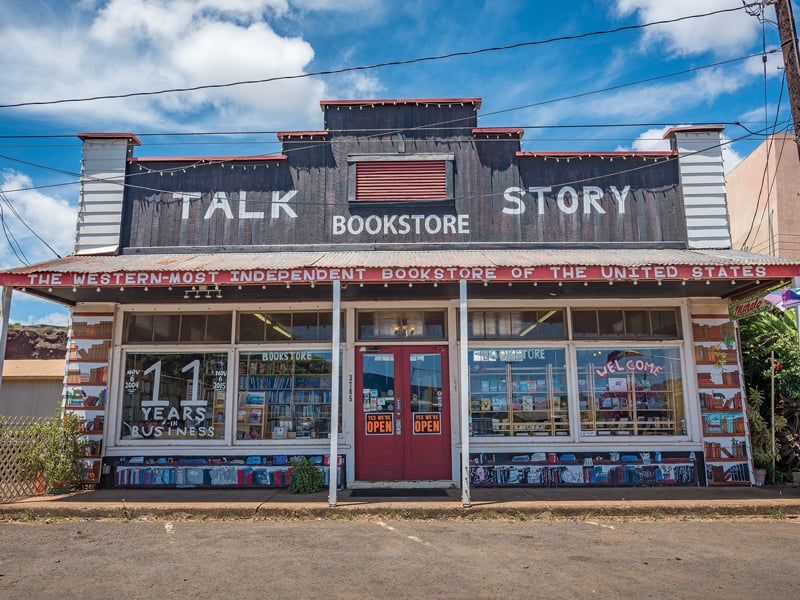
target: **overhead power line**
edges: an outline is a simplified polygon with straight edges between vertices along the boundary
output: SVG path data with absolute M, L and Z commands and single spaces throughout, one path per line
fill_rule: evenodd
M 43 101 L 33 101 L 8 104 L 0 104 L 0 109 L 50 105 L 160 95 L 211 89 L 219 89 L 232 87 L 339 74 L 427 62 L 443 60 L 454 58 L 542 45 L 558 42 L 571 41 L 597 36 L 642 29 L 655 26 L 675 23 L 687 20 L 746 10 L 761 4 L 759 1 L 741 6 L 640 24 L 623 26 L 610 29 L 563 36 L 492 47 L 403 60 L 389 61 L 375 64 L 331 69 L 293 75 L 286 75 L 254 80 L 245 80 L 220 84 L 211 84 L 187 87 L 171 88 L 153 91 L 135 92 Z

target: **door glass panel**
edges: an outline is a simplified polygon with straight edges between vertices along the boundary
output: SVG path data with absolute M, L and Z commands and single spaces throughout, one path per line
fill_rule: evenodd
M 442 417 L 443 400 L 441 354 L 411 354 L 409 358 L 409 374 L 412 418 L 414 434 L 440 434 L 442 425 L 441 421 Z
M 362 392 L 363 398 L 363 413 L 390 412 L 395 409 L 395 369 L 394 354 L 363 354 Z

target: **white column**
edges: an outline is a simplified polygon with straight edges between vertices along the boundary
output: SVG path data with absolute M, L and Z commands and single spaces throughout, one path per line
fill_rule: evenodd
M 4 364 L 7 341 L 10 308 L 12 295 L 12 288 L 8 286 L 3 286 L 0 295 L 0 386 L 2 383 L 2 373 Z
M 340 354 L 341 322 L 341 285 L 339 280 L 333 280 L 333 321 L 332 325 L 331 398 L 331 412 L 329 462 L 329 507 L 336 507 L 337 497 L 338 447 L 339 403 L 340 399 Z
M 460 302 L 459 309 L 460 325 L 459 329 L 460 341 L 460 387 L 460 403 L 461 471 L 462 503 L 464 507 L 470 507 L 470 491 L 469 460 L 470 456 L 469 445 L 469 416 L 470 404 L 469 399 L 470 389 L 468 361 L 468 323 L 467 300 L 467 280 L 460 280 Z

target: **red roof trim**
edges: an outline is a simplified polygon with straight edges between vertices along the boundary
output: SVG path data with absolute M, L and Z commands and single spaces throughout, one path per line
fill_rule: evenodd
M 541 264 L 526 268 L 522 263 L 518 266 L 460 266 L 443 264 L 439 267 L 358 267 L 352 266 L 332 267 L 252 268 L 232 269 L 228 267 L 213 268 L 205 262 L 202 268 L 182 268 L 177 265 L 173 268 L 115 269 L 110 264 L 108 271 L 101 266 L 85 271 L 50 271 L 45 264 L 19 272 L 0 272 L 0 284 L 22 290 L 28 289 L 76 287 L 102 288 L 129 287 L 156 287 L 201 285 L 218 286 L 321 283 L 333 281 L 375 283 L 432 283 L 436 281 L 521 282 L 605 282 L 682 281 L 686 282 L 785 279 L 797 276 L 800 264 L 753 264 L 735 263 L 711 265 L 688 264 L 590 265 Z
M 305 136 L 312 137 L 325 137 L 329 136 L 329 131 L 324 130 L 322 131 L 299 131 L 279 132 L 276 134 L 279 139 L 295 137 L 299 137 L 301 138 Z
M 472 131 L 473 135 L 515 135 L 521 137 L 524 135 L 524 128 L 504 128 L 498 127 L 496 128 L 473 128 Z
M 565 152 L 537 152 L 520 151 L 516 152 L 516 157 L 541 157 L 545 158 L 550 157 L 573 157 L 578 158 L 598 156 L 606 156 L 615 157 L 619 156 L 632 157 L 670 157 L 677 156 L 677 151 L 599 151 Z
M 131 163 L 140 162 L 240 162 L 267 161 L 280 161 L 288 159 L 286 155 L 277 155 L 269 156 L 263 155 L 261 156 L 213 156 L 191 157 L 136 157 L 128 158 L 127 161 Z
M 725 127 L 722 125 L 704 125 L 696 126 L 688 125 L 686 126 L 680 126 L 667 129 L 663 135 L 663 138 L 666 139 L 678 132 L 692 132 L 715 131 L 719 132 L 723 131 Z
M 90 139 L 127 139 L 135 145 L 141 145 L 141 141 L 132 133 L 126 132 L 81 132 L 76 135 L 83 141 Z
M 428 98 L 426 99 L 395 99 L 351 100 L 324 100 L 319 103 L 323 110 L 326 106 L 353 106 L 376 105 L 408 105 L 431 104 L 475 104 L 477 109 L 481 106 L 482 98 Z

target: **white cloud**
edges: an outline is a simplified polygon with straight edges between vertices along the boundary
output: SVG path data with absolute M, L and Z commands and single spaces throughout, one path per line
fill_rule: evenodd
M 303 75 L 315 54 L 307 40 L 278 34 L 273 26 L 293 9 L 287 0 L 228 0 L 222 4 L 214 0 L 111 0 L 96 12 L 88 9 L 44 18 L 35 24 L 6 12 L 0 26 L 0 53 L 5 57 L 0 79 L 6 103 L 117 94 Z M 181 129 L 190 125 L 195 130 L 207 123 L 218 126 L 223 116 L 228 128 L 259 122 L 259 127 L 281 128 L 290 122 L 298 124 L 319 118 L 319 100 L 325 96 L 325 83 L 310 77 L 291 80 L 108 101 L 98 101 L 27 108 L 27 112 L 56 113 L 61 119 L 81 122 L 90 119 L 94 127 Z
M 668 151 L 670 148 L 670 143 L 668 139 L 664 139 L 664 135 L 670 127 L 648 129 L 641 133 L 632 143 L 630 147 L 619 146 L 616 150 L 621 151 L 632 150 L 636 152 L 663 151 Z M 730 138 L 723 134 L 721 136 L 721 148 L 724 172 L 727 173 L 740 163 L 742 158 L 733 148 Z
M 55 258 L 54 254 L 21 222 L 19 217 L 62 256 L 73 250 L 76 221 L 76 206 L 61 198 L 43 194 L 37 190 L 25 189 L 33 186 L 32 180 L 26 175 L 10 170 L 5 170 L 0 173 L 0 189 L 7 190 L 23 189 L 23 191 L 6 191 L 5 196 L 19 215 L 14 215 L 10 207 L 3 202 L 3 221 L 21 246 L 29 262 L 33 263 Z M 3 234 L 0 238 L 0 267 L 5 268 L 19 266 L 20 262 L 15 256 L 6 238 Z
M 631 148 L 637 152 L 665 151 L 669 151 L 671 142 L 663 137 L 668 128 L 663 128 L 656 128 L 647 130 L 638 136 L 633 142 Z
M 332 97 L 343 99 L 362 99 L 377 98 L 385 89 L 384 85 L 377 78 L 361 73 L 348 73 L 336 80 L 335 88 L 331 90 Z
M 716 68 L 699 72 L 691 78 L 673 83 L 662 83 L 632 87 L 606 94 L 570 101 L 571 110 L 587 115 L 595 115 L 601 117 L 612 117 L 632 121 L 643 119 L 651 119 L 661 116 L 673 114 L 677 106 L 683 111 L 703 105 L 710 105 L 721 96 L 733 94 L 747 84 L 747 76 L 736 70 Z
M 46 300 L 18 291 L 14 291 L 12 297 L 12 303 L 9 318 L 10 323 L 16 323 L 24 325 L 45 324 L 59 326 L 68 326 L 69 312 L 67 308 L 57 303 Z
M 649 27 L 642 33 L 642 47 L 663 44 L 671 55 L 681 56 L 711 52 L 718 55 L 741 54 L 743 49 L 749 46 L 758 38 L 760 27 L 758 20 L 744 11 L 741 10 L 707 17 L 689 19 L 677 22 Z M 624 17 L 636 14 L 640 23 L 645 23 L 669 20 L 689 15 L 703 14 L 729 8 L 740 8 L 742 3 L 736 0 L 616 0 L 615 7 L 617 16 Z
M 68 314 L 65 308 L 65 312 L 55 312 L 43 315 L 37 316 L 30 314 L 23 320 L 14 320 L 13 322 L 22 325 L 50 325 L 62 327 L 66 327 L 68 324 Z

